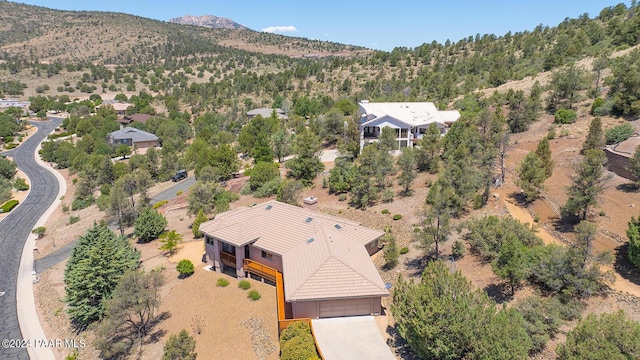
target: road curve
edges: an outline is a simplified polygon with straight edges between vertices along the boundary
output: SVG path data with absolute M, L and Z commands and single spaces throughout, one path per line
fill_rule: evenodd
M 39 143 L 62 122 L 62 118 L 53 118 L 49 121 L 31 123 L 39 129 L 36 133 L 28 138 L 18 147 L 1 154 L 13 157 L 19 169 L 31 180 L 31 190 L 25 200 L 0 222 L 0 275 L 0 294 L 4 293 L 0 298 L 0 340 L 11 339 L 23 339 L 18 320 L 16 297 L 17 291 L 17 280 L 21 257 L 24 245 L 38 219 L 42 216 L 57 197 L 59 189 L 58 181 L 52 173 L 39 165 L 35 159 L 34 154 Z M 8 346 L 4 341 L 0 349 L 0 359 L 30 359 L 27 350 L 23 347 Z

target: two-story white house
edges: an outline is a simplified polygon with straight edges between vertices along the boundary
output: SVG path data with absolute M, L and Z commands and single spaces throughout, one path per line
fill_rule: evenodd
M 437 109 L 433 103 L 429 102 L 371 102 L 362 99 L 358 104 L 360 139 L 361 150 L 366 144 L 378 141 L 383 127 L 391 127 L 396 131 L 398 144 L 396 150 L 413 146 L 424 134 L 431 123 L 435 123 L 443 135 L 447 132 L 450 126 L 459 119 L 461 115 L 457 110 L 443 111 Z

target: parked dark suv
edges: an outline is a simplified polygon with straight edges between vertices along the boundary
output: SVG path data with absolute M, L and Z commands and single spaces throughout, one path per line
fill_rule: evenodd
M 181 180 L 187 178 L 187 171 L 185 170 L 180 170 L 176 172 L 176 174 L 171 177 L 171 180 L 174 182 L 180 181 Z

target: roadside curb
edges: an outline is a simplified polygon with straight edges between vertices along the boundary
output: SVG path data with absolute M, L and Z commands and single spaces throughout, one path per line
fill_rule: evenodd
M 28 340 L 45 340 L 46 336 L 39 320 L 36 308 L 33 284 L 39 281 L 34 264 L 34 249 L 36 245 L 37 236 L 34 234 L 30 234 L 25 242 L 22 253 L 21 258 L 17 281 L 16 300 L 17 313 L 19 324 L 23 339 Z M 61 202 L 60 197 L 66 193 L 66 182 L 63 177 L 48 164 L 44 163 L 40 158 L 38 152 L 41 148 L 41 142 L 36 148 L 34 156 L 37 163 L 55 176 L 58 181 L 59 187 L 58 193 L 56 198 L 46 211 L 38 220 L 34 227 L 44 226 L 46 221 Z M 41 347 L 27 347 L 27 351 L 31 359 L 55 360 L 55 356 L 51 347 L 39 346 Z

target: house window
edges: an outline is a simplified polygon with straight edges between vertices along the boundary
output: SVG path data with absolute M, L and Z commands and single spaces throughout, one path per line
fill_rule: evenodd
M 227 253 L 235 255 L 236 254 L 236 250 L 235 246 L 232 245 L 227 243 L 222 242 L 222 251 Z
M 273 256 L 273 254 L 263 250 L 261 252 L 261 257 L 268 260 L 272 260 Z

